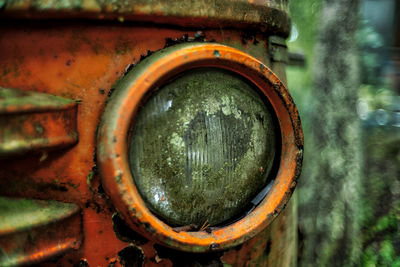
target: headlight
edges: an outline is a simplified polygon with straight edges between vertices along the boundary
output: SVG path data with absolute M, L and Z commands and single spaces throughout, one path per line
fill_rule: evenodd
M 239 215 L 252 199 L 266 184 L 276 153 L 275 127 L 271 113 L 268 109 L 264 99 L 254 90 L 250 82 L 232 72 L 215 68 L 198 68 L 181 74 L 160 88 L 156 89 L 143 105 L 137 114 L 130 140 L 129 156 L 133 178 L 138 189 L 149 208 L 161 218 L 172 225 L 201 225 L 206 222 L 211 225 L 221 223 Z
M 289 199 L 300 173 L 303 143 L 301 128 L 297 110 L 288 92 L 280 80 L 263 63 L 240 51 L 223 45 L 206 43 L 187 43 L 164 49 L 146 58 L 136 66 L 115 85 L 115 90 L 106 108 L 99 128 L 97 156 L 104 188 L 117 208 L 132 228 L 162 244 L 182 250 L 198 252 L 232 247 L 250 239 L 266 227 L 281 210 Z M 178 230 L 174 227 L 189 224 L 198 225 L 190 232 Z M 208 224 L 216 226 L 205 232 L 199 226 Z

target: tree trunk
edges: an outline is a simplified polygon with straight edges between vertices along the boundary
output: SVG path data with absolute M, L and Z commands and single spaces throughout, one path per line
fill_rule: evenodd
M 309 266 L 351 266 L 359 262 L 360 247 L 361 177 L 360 165 L 361 161 L 360 125 L 356 111 L 357 91 L 359 87 L 357 51 L 355 37 L 358 19 L 358 1 L 340 0 L 325 0 L 322 8 L 320 26 L 316 44 L 314 70 L 314 84 L 313 95 L 316 103 L 309 119 L 312 126 L 312 132 L 306 141 L 306 148 L 308 155 L 305 162 L 305 175 L 303 175 L 299 192 L 299 215 L 300 233 L 304 236 L 300 260 L 300 265 Z

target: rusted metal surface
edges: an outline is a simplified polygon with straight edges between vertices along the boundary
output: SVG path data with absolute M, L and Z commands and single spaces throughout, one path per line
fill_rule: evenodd
M 83 266 L 120 266 L 126 259 L 126 251 L 139 251 L 135 248 L 124 249 L 132 244 L 144 253 L 143 262 L 144 266 L 171 266 L 181 253 L 173 260 L 155 244 L 156 240 L 149 240 L 131 232 L 125 228 L 118 227 L 118 234 L 115 233 L 112 217 L 116 210 L 106 195 L 98 173 L 97 163 L 94 157 L 96 129 L 110 92 L 118 78 L 122 76 L 132 63 L 138 63 L 148 52 L 163 49 L 169 42 L 185 42 L 198 37 L 198 29 L 188 30 L 175 28 L 142 26 L 128 23 L 96 22 L 51 22 L 29 21 L 29 28 L 25 21 L 7 20 L 0 27 L 0 86 L 56 95 L 80 102 L 77 112 L 77 130 L 79 134 L 79 142 L 70 147 L 39 154 L 25 154 L 18 158 L 4 158 L 0 163 L 0 196 L 8 196 L 52 200 L 75 203 L 81 208 L 83 216 L 82 227 L 84 234 L 84 241 L 78 250 L 72 250 L 54 262 L 49 261 L 41 264 L 43 266 L 70 266 L 75 264 Z M 202 39 L 211 40 L 231 46 L 251 55 L 267 66 L 271 66 L 270 54 L 266 51 L 268 40 L 265 35 L 257 32 L 250 34 L 244 31 L 231 29 L 208 29 L 201 33 Z M 246 266 L 253 247 L 245 242 L 242 247 L 236 247 L 229 251 L 230 264 L 234 266 Z M 283 219 L 292 208 L 284 210 L 268 228 L 252 239 L 260 243 L 259 250 L 266 249 L 265 232 L 275 224 L 292 225 L 291 219 Z M 285 248 L 278 240 L 288 240 L 282 238 L 287 232 L 281 232 L 280 237 L 271 238 L 272 248 L 270 257 L 285 258 L 289 255 Z M 208 258 L 207 254 L 195 257 L 196 254 L 186 254 L 189 261 L 192 258 L 202 262 L 201 258 Z M 264 257 L 252 262 L 253 266 L 265 266 Z M 281 99 L 291 109 L 295 108 L 287 96 Z M 213 254 L 211 262 L 218 260 L 222 262 L 222 254 Z M 272 66 L 274 71 L 278 71 L 281 79 L 284 75 L 283 68 Z M 296 165 L 296 173 L 299 173 L 300 156 Z M 291 188 L 282 198 L 289 198 Z M 295 118 L 293 123 L 296 127 L 300 125 Z M 282 210 L 283 206 L 279 206 L 276 213 Z M 301 145 L 301 141 L 296 141 L 297 146 Z M 276 85 L 277 91 L 282 86 Z
M 221 261 L 228 266 L 297 266 L 297 228 L 293 223 L 296 219 L 296 206 L 297 204 L 293 196 L 287 207 L 270 226 L 255 237 L 247 242 L 238 250 L 233 249 L 227 252 L 221 257 Z
M 277 36 L 272 36 L 269 38 L 268 49 L 271 54 L 271 60 L 277 62 L 281 62 L 288 63 L 289 59 L 289 55 L 288 53 L 285 39 Z
M 4 158 L 11 155 L 20 154 L 33 151 L 39 151 L 65 147 L 73 144 L 78 141 L 78 134 L 76 130 L 77 108 L 77 104 L 73 101 L 63 98 L 47 94 L 4 88 L 0 87 L 0 129 L 0 157 Z
M 127 0 L 123 1 L 109 0 L 84 0 L 78 1 L 72 0 L 52 1 L 34 0 L 36 1 L 26 0 L 5 0 L 0 3 L 0 14 L 7 17 L 44 18 L 80 18 L 103 19 L 117 19 L 121 21 L 143 21 L 155 23 L 174 24 L 181 26 L 198 27 L 212 27 L 216 28 L 221 27 L 251 27 L 263 31 L 273 32 L 280 35 L 287 36 L 290 30 L 290 22 L 287 12 L 287 0 L 220 0 L 216 1 L 212 0 L 200 0 L 194 1 L 180 0 L 176 1 L 162 0 Z
M 79 208 L 77 205 L 52 201 L 41 201 L 29 199 L 17 199 L 0 197 L 0 266 L 18 266 L 24 264 L 33 264 L 64 253 L 72 249 L 78 249 L 82 241 L 81 217 Z
M 163 50 L 162 54 L 155 54 L 148 58 L 120 81 L 105 110 L 99 130 L 97 157 L 104 187 L 106 191 L 119 211 L 123 213 L 130 225 L 150 239 L 154 239 L 163 244 L 186 251 L 197 252 L 210 251 L 229 248 L 239 244 L 253 237 L 262 230 L 277 216 L 288 200 L 295 186 L 299 173 L 303 147 L 300 122 L 297 110 L 283 83 L 275 76 L 268 67 L 255 59 L 238 50 L 223 45 L 204 43 L 191 43 L 172 47 Z M 128 155 L 128 134 L 131 123 L 143 98 L 152 88 L 156 88 L 180 72 L 198 67 L 215 67 L 229 70 L 245 77 L 268 97 L 278 118 L 281 134 L 281 152 L 280 165 L 277 175 L 270 191 L 257 208 L 243 219 L 224 227 L 215 229 L 210 233 L 203 231 L 188 232 L 182 231 L 176 231 L 153 215 L 146 206 L 134 183 L 130 169 Z

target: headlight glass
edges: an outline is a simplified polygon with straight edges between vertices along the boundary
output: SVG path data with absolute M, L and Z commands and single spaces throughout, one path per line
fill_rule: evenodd
M 225 222 L 242 213 L 253 197 L 265 187 L 276 155 L 277 137 L 273 116 L 262 98 L 257 94 L 251 83 L 232 72 L 214 68 L 200 68 L 185 72 L 172 80 L 167 84 L 155 90 L 138 111 L 130 138 L 129 156 L 131 169 L 135 183 L 142 197 L 150 210 L 171 225 L 186 225 L 191 224 L 202 225 L 205 221 L 212 225 Z

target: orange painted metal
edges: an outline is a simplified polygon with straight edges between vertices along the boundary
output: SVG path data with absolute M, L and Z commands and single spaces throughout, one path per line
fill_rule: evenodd
M 99 130 L 97 157 L 104 187 L 115 205 L 132 227 L 147 237 L 168 246 L 191 252 L 202 252 L 229 248 L 240 244 L 253 237 L 266 227 L 279 213 L 286 204 L 295 186 L 301 168 L 300 164 L 303 153 L 302 132 L 298 112 L 289 94 L 284 85 L 269 68 L 259 61 L 245 53 L 233 48 L 217 44 L 205 43 L 192 43 L 164 49 L 162 54 L 158 54 L 155 60 L 149 59 L 137 66 L 138 70 L 132 75 L 132 79 L 124 80 L 126 85 L 114 93 L 105 110 Z M 209 233 L 205 231 L 189 232 L 182 231 L 178 232 L 160 220 L 149 211 L 135 186 L 130 169 L 128 155 L 128 136 L 131 123 L 145 95 L 179 73 L 198 67 L 212 67 L 230 70 L 246 78 L 269 98 L 279 122 L 282 142 L 280 164 L 277 175 L 270 191 L 258 207 L 244 218 L 230 225 L 217 229 Z
M 96 132 L 113 84 L 123 75 L 130 64 L 137 63 L 150 51 L 158 51 L 165 47 L 166 39 L 181 42 L 195 37 L 201 29 L 203 38 L 235 47 L 255 58 L 267 66 L 271 66 L 267 37 L 271 32 L 248 32 L 230 28 L 220 29 L 215 23 L 213 28 L 180 28 L 164 25 L 145 25 L 133 22 L 91 21 L 46 21 L 2 19 L 0 25 L 0 86 L 60 96 L 78 102 L 76 114 L 79 142 L 71 147 L 61 147 L 53 151 L 25 154 L 17 158 L 5 158 L 0 161 L 0 196 L 21 197 L 74 203 L 82 209 L 81 224 L 74 224 L 65 230 L 74 235 L 81 229 L 84 234 L 83 244 L 54 261 L 43 262 L 40 266 L 71 266 L 77 264 L 93 266 L 119 266 L 123 262 L 118 253 L 132 244 L 141 250 L 144 256 L 143 266 L 172 266 L 172 261 L 158 251 L 154 237 L 141 243 L 133 237 L 120 238 L 116 235 L 112 217 L 116 210 L 113 204 L 106 195 L 97 170 L 96 153 Z M 252 239 L 224 254 L 215 254 L 216 258 L 236 266 L 263 266 L 265 262 L 262 257 L 250 259 L 253 250 L 252 244 L 258 244 L 260 256 L 267 246 L 265 239 L 271 226 Z M 266 83 L 266 76 L 273 81 L 268 88 L 272 88 L 270 95 L 293 113 L 295 108 L 289 96 L 276 93 L 284 87 L 265 68 L 261 76 L 254 75 L 252 82 L 260 84 Z M 290 149 L 301 148 L 301 131 L 297 117 L 287 115 L 284 124 L 295 130 L 291 137 L 297 136 L 300 140 L 291 139 L 285 151 L 289 153 Z M 284 200 L 289 198 L 294 181 L 290 183 L 280 181 L 272 192 Z M 268 205 L 270 205 L 270 221 L 283 207 L 285 201 L 272 200 Z M 299 174 L 301 160 L 299 155 L 296 163 L 291 165 L 287 172 Z M 283 257 L 285 249 L 281 246 L 272 252 L 270 257 Z M 272 224 L 282 225 L 288 208 Z M 273 249 L 278 239 L 282 240 L 286 232 L 282 232 L 271 240 Z M 19 15 L 8 13 L 2 17 L 19 17 Z M 257 69 L 256 65 L 242 62 L 252 69 Z M 44 242 L 42 247 L 52 248 L 52 244 Z M 33 257 L 26 262 L 36 263 Z M 221 237 L 228 239 L 227 233 Z M 253 231 L 246 239 L 255 234 Z M 279 203 L 276 209 L 271 207 Z M 204 21 L 208 18 L 197 18 Z M 288 187 L 282 191 L 280 187 Z M 117 17 L 120 13 L 112 14 Z

